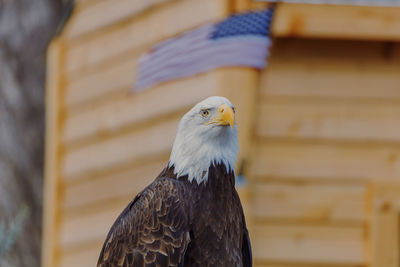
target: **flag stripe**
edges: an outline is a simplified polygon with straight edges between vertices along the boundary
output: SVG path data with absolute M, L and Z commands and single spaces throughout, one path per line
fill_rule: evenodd
M 160 48 L 160 50 L 156 51 L 157 53 L 152 54 L 152 59 L 142 63 L 139 69 L 144 72 L 148 71 L 148 68 L 152 68 L 154 66 L 163 66 L 167 64 L 172 61 L 179 59 L 176 54 L 183 54 L 186 56 L 181 58 L 191 57 L 189 55 L 195 51 L 207 48 L 209 44 L 209 40 L 200 39 L 196 38 L 189 38 L 186 40 L 181 40 L 184 42 L 175 44 L 175 46 L 171 48 L 171 47 Z M 208 30 L 208 32 L 209 33 L 212 31 Z
M 167 53 L 171 51 L 177 50 L 177 46 L 183 46 L 187 43 L 191 43 L 196 42 L 203 40 L 204 40 L 209 37 L 209 36 L 213 31 L 214 25 L 212 24 L 206 24 L 192 31 L 186 33 L 181 36 L 169 39 L 160 43 L 155 45 L 152 50 L 152 54 L 153 56 L 157 56 L 161 54 L 162 53 Z
M 142 76 L 142 80 L 138 84 L 139 87 L 147 87 L 156 83 L 167 80 L 171 77 L 180 78 L 197 73 L 203 72 L 208 69 L 212 69 L 219 67 L 236 65 L 243 66 L 252 67 L 260 69 L 265 66 L 265 60 L 268 55 L 269 40 L 263 40 L 263 42 L 254 43 L 250 46 L 246 39 L 246 42 L 240 43 L 230 43 L 209 47 L 208 49 L 199 51 L 189 59 L 181 60 L 169 63 L 162 67 L 151 70 Z M 240 57 L 231 57 L 236 53 L 244 55 Z
M 165 61 L 156 60 L 143 67 L 143 73 L 141 73 L 143 79 L 146 79 L 150 76 L 155 76 L 163 70 L 168 71 L 168 68 L 174 66 L 187 67 L 187 65 L 192 64 L 195 66 L 203 62 L 215 61 L 216 56 L 223 59 L 232 57 L 240 59 L 252 54 L 254 50 L 259 51 L 264 55 L 268 49 L 270 43 L 269 39 L 253 37 L 254 38 L 235 38 L 235 42 L 231 42 L 230 40 L 224 40 L 210 41 L 216 44 L 210 45 L 206 43 L 201 45 L 201 49 L 195 49 L 192 51 L 186 51 L 189 53 L 184 57 L 176 57 L 170 60 L 163 60 Z M 232 56 L 235 52 L 241 56 L 233 57 Z M 259 58 L 258 61 L 262 63 L 265 58 Z M 221 58 L 221 54 L 225 56 Z
M 139 91 L 165 81 L 184 77 L 200 73 L 220 67 L 233 66 L 242 66 L 251 67 L 259 69 L 265 67 L 269 49 L 271 43 L 268 35 L 272 12 L 271 10 L 264 10 L 264 11 L 235 15 L 220 23 L 216 24 L 207 24 L 177 37 L 172 38 L 155 45 L 147 54 L 143 55 L 139 61 L 139 68 L 138 79 L 133 90 Z

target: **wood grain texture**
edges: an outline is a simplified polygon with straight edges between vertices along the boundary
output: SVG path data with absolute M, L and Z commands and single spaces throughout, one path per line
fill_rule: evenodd
M 361 227 L 342 227 L 320 226 L 312 225 L 308 226 L 288 225 L 281 224 L 279 225 L 272 225 L 264 224 L 255 227 L 257 235 L 253 242 L 253 251 L 255 258 L 261 261 L 279 262 L 292 264 L 299 263 L 308 266 L 314 264 L 321 264 L 319 265 L 330 264 L 357 265 L 362 266 L 365 262 L 363 231 Z
M 350 264 L 344 263 L 346 264 L 338 263 L 339 264 L 331 263 L 313 263 L 289 262 L 278 262 L 268 261 L 256 260 L 254 264 L 254 266 L 259 267 L 358 267 L 361 265 L 355 264 Z
M 87 246 L 82 247 L 79 249 L 65 250 L 61 250 L 60 255 L 60 267 L 69 267 L 74 266 L 78 267 L 91 266 L 96 266 L 97 261 L 99 256 L 99 252 L 101 251 L 102 242 L 95 242 Z
M 278 37 L 283 37 L 293 36 L 310 38 L 311 37 L 328 38 L 353 39 L 395 41 L 400 39 L 400 34 L 398 30 L 400 26 L 400 8 L 396 7 L 358 6 L 320 5 L 280 3 L 277 9 L 272 29 L 274 35 Z
M 370 220 L 369 224 L 371 233 L 369 242 L 367 242 L 367 247 L 370 251 L 370 259 L 372 267 L 384 266 L 393 267 L 398 266 L 400 258 L 399 256 L 400 242 L 399 234 L 400 216 L 400 185 L 397 181 L 392 183 L 378 181 L 378 182 L 369 184 L 370 193 L 370 197 L 368 200 L 368 204 L 370 208 Z
M 378 42 L 370 42 L 327 40 L 281 39 L 276 39 L 269 60 L 268 70 L 262 72 L 260 89 L 262 95 L 285 97 L 301 97 L 353 99 L 372 99 L 377 100 L 384 99 L 391 100 L 400 98 L 400 79 L 397 74 L 400 69 L 400 64 L 395 55 L 400 52 L 400 46 L 396 44 L 390 47 Z M 385 57 L 387 53 L 394 56 Z
M 111 133 L 118 132 L 120 129 L 153 119 L 160 117 L 164 117 L 169 114 L 189 110 L 194 104 L 211 95 L 215 95 L 220 84 L 221 78 L 220 73 L 209 73 L 165 83 L 138 93 L 133 93 L 127 92 L 127 95 L 115 100 L 97 105 L 88 110 L 67 116 L 63 134 L 63 139 L 67 144 L 76 140 L 86 138 L 92 138 L 97 135 L 103 136 Z
M 276 221 L 301 222 L 309 222 L 335 224 L 349 224 L 362 226 L 366 219 L 366 210 L 365 206 L 366 190 L 364 185 L 334 184 L 302 183 L 258 183 L 254 185 L 252 204 L 253 215 L 259 219 Z
M 371 238 L 372 251 L 371 255 L 372 257 L 371 266 L 374 267 L 382 266 L 393 267 L 397 267 L 399 264 L 399 222 L 400 224 L 399 215 L 399 211 L 393 211 L 387 210 L 385 211 L 376 211 L 373 215 L 371 226 Z
M 361 101 L 323 100 L 295 98 L 289 99 L 280 99 L 268 98 L 261 102 L 260 113 L 257 117 L 256 134 L 261 137 L 319 140 L 344 140 L 386 142 L 400 142 L 400 108 L 398 103 L 382 101 L 378 102 Z
M 86 212 L 77 216 L 64 216 L 61 222 L 59 233 L 60 237 L 59 244 L 61 250 L 71 250 L 75 247 L 86 246 L 91 244 L 94 242 L 100 242 L 104 241 L 111 226 L 121 212 L 129 202 L 125 203 L 118 203 L 115 205 L 108 205 L 101 210 L 97 210 L 94 212 Z M 100 255 L 100 250 L 98 252 Z
M 139 49 L 144 46 L 148 47 L 156 42 L 178 34 L 207 22 L 218 20 L 226 16 L 228 11 L 227 0 L 187 0 L 183 1 L 176 1 L 162 8 L 133 20 L 113 30 L 94 36 L 87 41 L 70 46 L 66 55 L 66 72 L 81 71 L 99 64 L 103 61 L 117 56 L 127 52 Z M 191 11 L 196 10 L 196 12 Z
M 172 1 L 173 0 L 153 0 L 141 1 L 121 0 L 117 1 L 108 0 L 104 1 L 98 1 L 90 5 L 82 6 L 80 4 L 88 1 L 81 2 L 79 1 L 73 16 L 71 18 L 64 32 L 63 36 L 69 39 L 78 37 L 106 27 L 116 23 L 129 17 L 137 16 L 140 13 L 161 3 Z
M 137 63 L 139 56 L 139 54 L 135 56 L 130 56 L 120 60 L 114 64 L 109 64 L 104 67 L 87 74 L 76 79 L 72 78 L 68 80 L 65 91 L 65 96 L 64 100 L 67 107 L 67 112 L 75 112 L 81 108 L 86 108 L 91 107 L 90 103 L 99 99 L 106 98 L 117 92 L 123 92 L 129 95 L 135 79 Z
M 236 12 L 243 12 L 251 10 L 259 9 L 263 9 L 268 7 L 269 3 L 263 2 L 260 1 L 260 2 L 249 0 L 234 0 L 232 1 L 233 11 Z
M 62 173 L 66 180 L 77 179 L 83 176 L 92 176 L 106 171 L 111 168 L 118 168 L 122 165 L 131 164 L 145 160 L 155 156 L 159 156 L 170 152 L 173 142 L 180 117 L 180 115 L 166 119 L 161 123 L 139 129 L 111 138 L 106 139 L 100 142 L 85 146 L 66 152 L 64 162 L 62 168 Z
M 283 179 L 304 179 L 364 181 L 373 180 L 395 180 L 400 178 L 400 156 L 398 147 L 391 144 L 385 145 L 376 144 L 376 145 L 333 143 L 325 143 L 278 141 L 263 141 L 256 144 L 251 164 L 251 174 L 260 178 L 268 178 L 279 177 Z
M 126 198 L 132 197 L 139 192 L 146 186 L 152 182 L 165 166 L 168 160 L 167 158 L 163 160 L 158 160 L 150 163 L 132 167 L 126 170 L 120 170 L 113 174 L 100 176 L 93 179 L 84 179 L 83 181 L 71 184 L 67 184 L 65 189 L 64 198 L 62 205 L 64 209 L 78 212 L 80 208 L 90 205 L 102 205 L 102 203 L 116 199 Z M 92 189 L 96 187 L 96 191 Z

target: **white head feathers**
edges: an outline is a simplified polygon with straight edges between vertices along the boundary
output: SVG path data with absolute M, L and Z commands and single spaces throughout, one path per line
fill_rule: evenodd
M 223 163 L 226 167 L 228 171 L 234 170 L 238 149 L 238 136 L 236 123 L 234 121 L 234 108 L 231 102 L 226 98 L 217 96 L 213 96 L 206 99 L 197 104 L 188 112 L 184 115 L 179 124 L 177 134 L 173 146 L 169 162 L 169 166 L 174 166 L 174 171 L 177 176 L 182 176 L 187 175 L 190 182 L 196 180 L 198 184 L 208 179 L 208 172 L 209 168 L 212 163 Z

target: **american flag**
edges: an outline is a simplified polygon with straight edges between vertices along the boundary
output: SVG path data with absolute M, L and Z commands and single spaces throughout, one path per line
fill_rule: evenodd
M 245 66 L 260 69 L 265 67 L 269 49 L 271 42 L 269 36 L 270 26 L 273 14 L 273 8 L 270 9 L 233 15 L 223 21 L 215 24 L 207 24 L 174 38 L 169 39 L 155 45 L 151 50 L 140 58 L 137 79 L 134 89 L 137 92 L 165 81 L 184 77 L 208 71 L 219 67 L 230 66 Z

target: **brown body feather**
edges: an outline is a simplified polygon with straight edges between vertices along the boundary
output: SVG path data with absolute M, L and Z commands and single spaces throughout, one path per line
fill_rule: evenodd
M 234 172 L 227 173 L 224 165 L 210 166 L 208 182 L 198 185 L 196 181 L 189 182 L 186 177 L 176 177 L 173 172 L 173 168 L 167 168 L 125 208 L 112 227 L 103 246 L 98 263 L 98 267 L 141 266 L 252 266 L 251 249 L 240 200 L 234 186 Z

